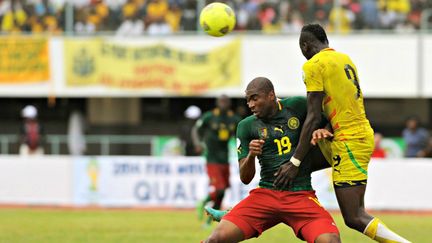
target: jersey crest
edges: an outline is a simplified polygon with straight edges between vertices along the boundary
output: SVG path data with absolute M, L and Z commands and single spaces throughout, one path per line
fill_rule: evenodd
M 298 118 L 296 117 L 292 117 L 288 120 L 287 124 L 290 129 L 294 130 L 298 128 L 299 128 L 300 124 L 300 122 Z

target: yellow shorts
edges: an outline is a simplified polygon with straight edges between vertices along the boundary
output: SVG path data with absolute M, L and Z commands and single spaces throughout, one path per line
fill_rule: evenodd
M 331 165 L 333 169 L 332 178 L 333 176 L 333 182 L 336 187 L 342 187 L 360 185 L 365 185 L 367 181 L 368 171 L 368 165 L 374 149 L 374 138 L 372 134 L 363 138 L 360 138 L 343 141 L 335 141 L 323 140 L 319 142 L 319 146 L 326 159 Z

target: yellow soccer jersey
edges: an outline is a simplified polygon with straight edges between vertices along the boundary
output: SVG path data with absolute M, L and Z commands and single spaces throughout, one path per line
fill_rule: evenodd
M 368 134 L 373 133 L 373 131 L 367 118 L 366 119 L 362 93 L 360 89 L 356 66 L 347 55 L 336 51 L 330 48 L 326 48 L 314 56 L 303 65 L 303 80 L 306 86 L 308 92 L 319 91 L 324 91 L 325 95 L 323 102 L 323 110 L 327 118 L 331 123 L 334 133 L 334 140 L 339 141 L 356 138 L 361 138 Z

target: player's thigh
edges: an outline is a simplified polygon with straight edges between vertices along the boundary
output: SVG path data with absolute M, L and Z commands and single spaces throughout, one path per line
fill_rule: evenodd
M 352 186 L 359 185 L 365 185 L 368 177 L 368 165 L 374 148 L 373 145 L 373 137 L 369 138 L 344 141 L 334 141 L 331 143 L 333 176 L 333 181 L 336 187 Z
M 314 243 L 340 243 L 341 241 L 339 234 L 333 233 L 325 233 L 320 235 L 315 239 Z
M 333 220 L 326 217 L 321 218 L 323 219 L 316 219 L 311 221 L 306 224 L 301 228 L 299 236 L 303 239 L 308 242 L 325 243 L 336 242 L 340 242 L 340 238 L 338 229 L 335 224 Z
M 209 177 L 209 181 L 210 185 L 214 187 L 215 190 L 223 190 L 229 187 L 229 175 L 230 173 L 229 164 L 211 163 L 207 163 L 207 173 Z
M 311 170 L 312 172 L 327 168 L 331 167 L 331 165 L 327 160 L 321 150 L 318 146 L 315 146 L 311 148 L 311 149 L 308 153 L 305 158 L 305 161 L 308 161 L 311 165 Z
M 235 224 L 227 220 L 221 220 L 221 221 L 217 226 L 215 230 L 213 231 L 209 237 L 206 242 L 239 242 L 245 240 L 244 235 L 242 230 Z
M 258 188 L 251 191 L 249 195 L 241 201 L 221 219 L 232 222 L 240 228 L 243 233 L 245 239 L 257 237 L 263 232 L 268 229 L 281 222 L 281 220 L 276 209 L 279 203 L 278 198 L 273 195 L 274 191 L 268 189 Z
M 298 238 L 303 239 L 309 242 L 314 242 L 317 237 L 323 234 L 330 233 L 339 234 L 338 228 L 330 214 L 322 207 L 313 191 L 300 191 L 298 192 L 287 192 L 287 196 L 284 199 L 285 203 L 283 207 L 282 218 L 283 222 L 292 227 Z

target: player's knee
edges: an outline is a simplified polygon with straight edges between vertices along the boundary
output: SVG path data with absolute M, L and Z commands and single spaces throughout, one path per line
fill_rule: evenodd
M 354 229 L 360 231 L 364 228 L 363 225 L 363 223 L 360 217 L 344 217 L 344 219 L 345 225 L 352 229 Z
M 227 236 L 224 232 L 219 230 L 215 230 L 209 237 L 206 242 L 209 243 L 218 243 L 229 242 L 229 240 Z
M 338 234 L 334 233 L 326 233 L 321 235 L 316 238 L 315 243 L 339 243 L 341 242 L 340 237 Z

